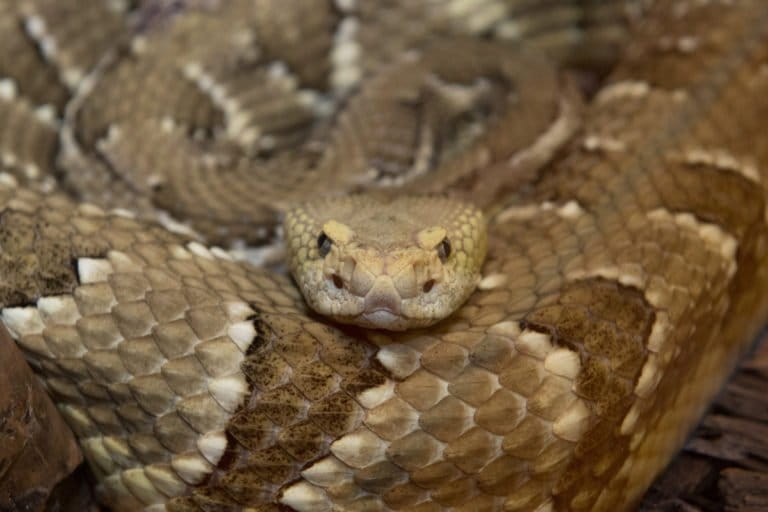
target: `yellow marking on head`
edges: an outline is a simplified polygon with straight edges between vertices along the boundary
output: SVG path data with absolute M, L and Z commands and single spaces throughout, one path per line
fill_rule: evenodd
M 355 234 L 353 230 L 346 225 L 334 220 L 329 220 L 323 224 L 323 232 L 335 242 L 345 244 L 351 241 Z
M 447 233 L 445 229 L 441 227 L 430 227 L 419 231 L 416 237 L 418 243 L 421 248 L 427 250 L 435 247 L 445 238 Z

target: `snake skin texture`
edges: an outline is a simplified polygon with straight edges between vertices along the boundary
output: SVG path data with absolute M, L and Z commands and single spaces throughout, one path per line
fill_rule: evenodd
M 630 511 L 681 444 L 768 313 L 768 229 L 766 196 L 768 144 L 762 135 L 768 111 L 768 9 L 763 0 L 591 1 L 462 0 L 411 2 L 264 0 L 108 1 L 0 0 L 0 317 L 72 427 L 99 482 L 100 499 L 115 510 L 226 511 Z M 487 168 L 497 180 L 522 160 L 537 162 L 513 189 L 488 195 L 488 255 L 477 290 L 455 314 L 432 327 L 397 333 L 343 327 L 310 312 L 288 276 L 241 261 L 214 245 L 269 240 L 284 202 L 329 191 L 313 174 L 321 161 L 345 163 L 357 134 L 360 162 L 388 162 L 360 183 L 342 171 L 332 176 L 342 193 L 419 181 L 410 151 L 422 141 L 389 95 L 377 104 L 377 75 L 435 34 L 522 40 L 567 64 L 601 66 L 623 55 L 583 113 L 583 125 L 565 130 L 568 101 L 543 102 L 516 127 L 486 113 L 483 102 L 459 114 L 456 132 L 440 135 L 454 147 L 466 141 L 464 175 L 446 174 L 446 188 L 481 188 Z M 567 79 L 541 70 L 534 74 L 556 99 L 573 96 Z M 465 93 L 479 84 L 457 56 L 453 78 Z M 491 101 L 512 95 L 505 80 L 490 80 Z M 546 156 L 525 150 L 571 138 Z M 474 136 L 475 116 L 495 129 Z M 431 162 L 453 162 L 439 147 Z M 422 105 L 407 94 L 397 105 Z M 375 130 L 391 122 L 406 131 Z M 337 102 L 353 110 L 328 108 Z

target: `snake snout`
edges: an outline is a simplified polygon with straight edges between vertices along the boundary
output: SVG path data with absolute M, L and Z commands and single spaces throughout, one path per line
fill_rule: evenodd
M 373 286 L 365 296 L 364 305 L 364 312 L 371 313 L 379 311 L 385 311 L 395 315 L 401 315 L 401 297 L 395 286 L 391 277 L 387 275 L 381 275 L 376 280 Z

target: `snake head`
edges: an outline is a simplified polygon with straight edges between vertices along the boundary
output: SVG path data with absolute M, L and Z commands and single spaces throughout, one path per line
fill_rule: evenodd
M 469 203 L 438 197 L 404 197 L 389 199 L 360 195 L 343 198 L 325 199 L 300 205 L 286 213 L 284 225 L 291 272 L 309 306 L 317 312 L 340 322 L 371 328 L 402 330 L 431 325 L 448 316 L 466 300 L 477 284 L 486 250 L 485 222 L 481 212 Z

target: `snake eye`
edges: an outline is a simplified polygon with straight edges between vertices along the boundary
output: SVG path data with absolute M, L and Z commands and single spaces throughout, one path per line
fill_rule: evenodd
M 450 242 L 446 236 L 438 245 L 437 248 L 438 255 L 440 259 L 443 263 L 447 260 L 451 253 L 452 248 Z
M 320 256 L 324 258 L 330 251 L 333 241 L 323 232 L 321 232 L 317 240 L 317 244 Z

